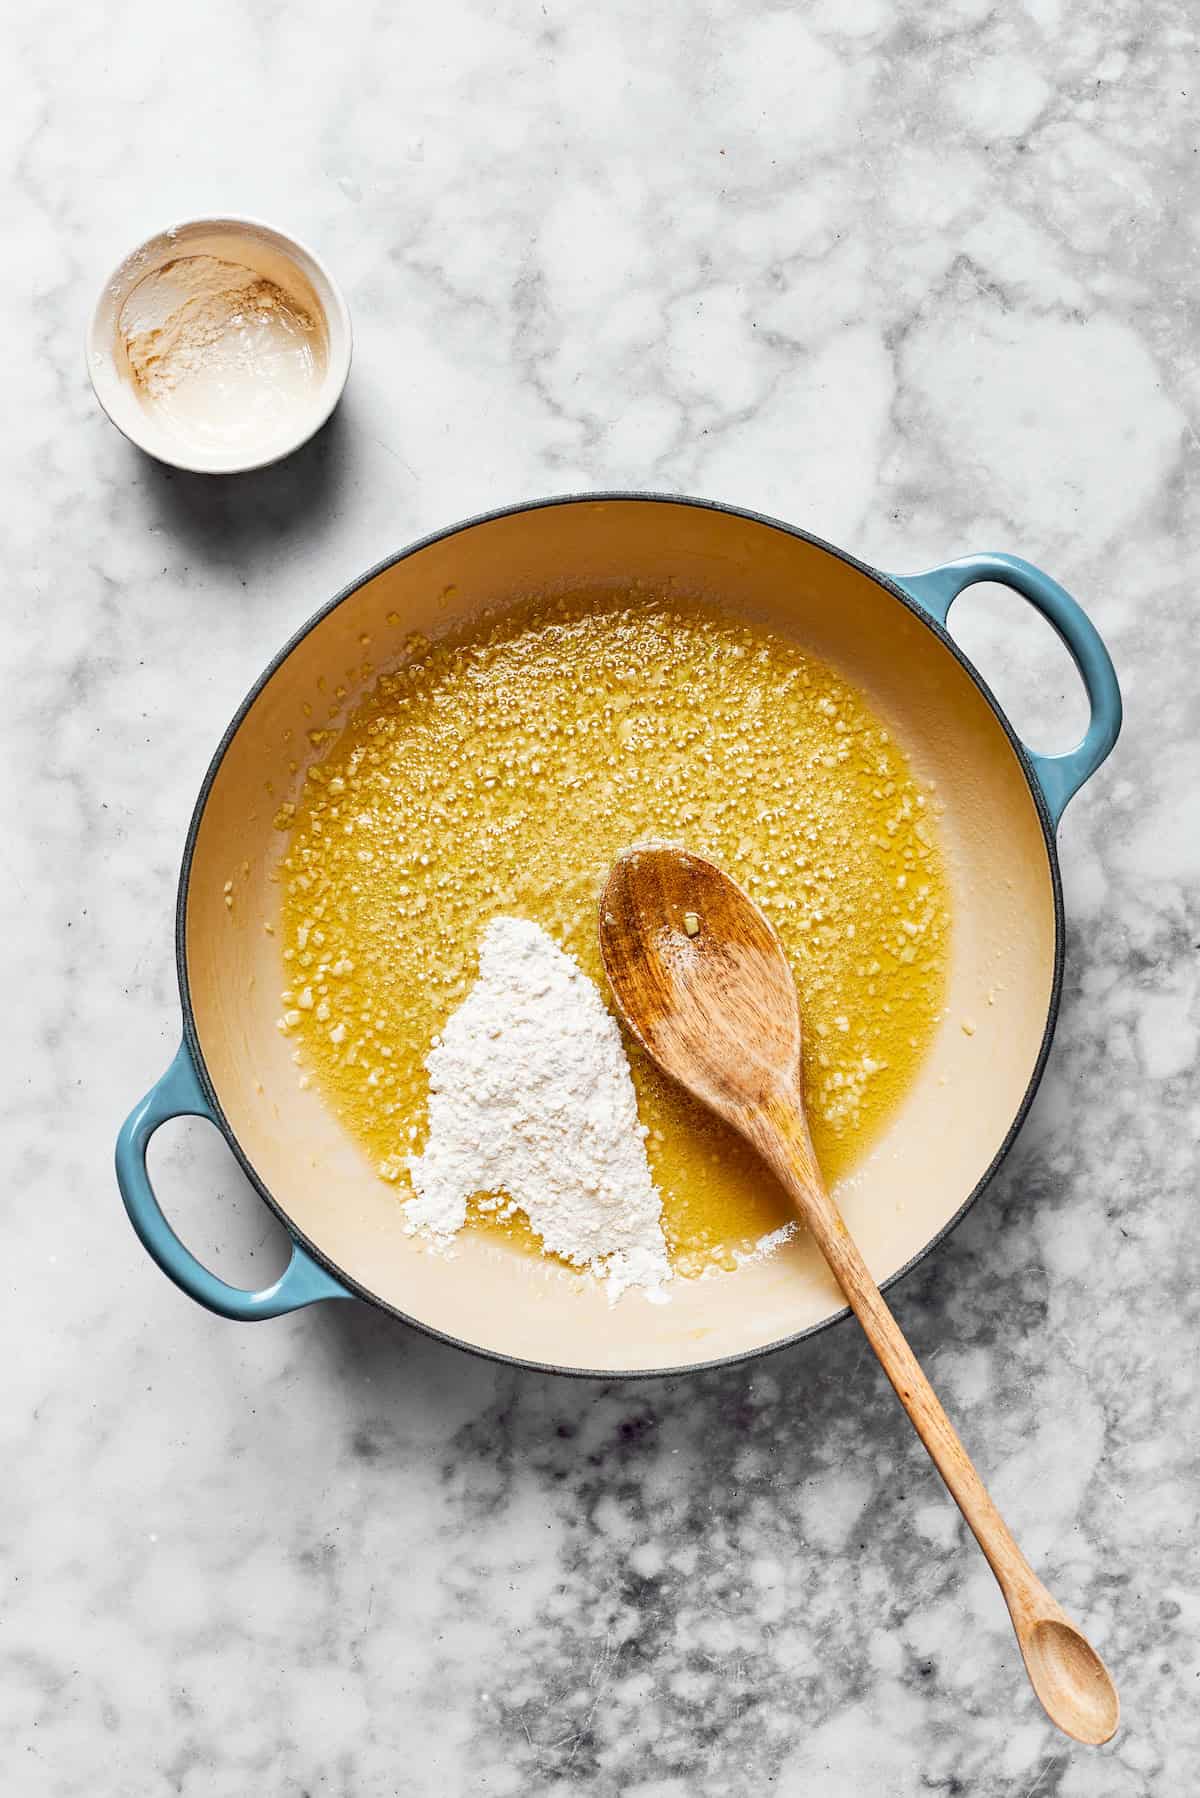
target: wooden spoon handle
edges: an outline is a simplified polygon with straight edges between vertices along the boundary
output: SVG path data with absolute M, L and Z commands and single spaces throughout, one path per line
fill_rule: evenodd
M 1043 1585 L 1020 1551 L 881 1294 L 822 1179 L 799 1095 L 780 1094 L 741 1114 L 740 1125 L 789 1190 L 859 1320 L 882 1367 L 992 1569 L 1004 1596 L 1031 1685 L 1052 1721 L 1080 1741 L 1095 1745 L 1108 1741 L 1117 1728 L 1120 1707 L 1115 1685 L 1099 1656 Z
M 770 1099 L 746 1118 L 744 1129 L 793 1198 L 858 1319 L 886 1375 L 995 1574 L 1019 1635 L 1041 1618 L 1069 1621 L 1023 1556 L 873 1278 L 821 1176 L 802 1107 L 791 1098 Z

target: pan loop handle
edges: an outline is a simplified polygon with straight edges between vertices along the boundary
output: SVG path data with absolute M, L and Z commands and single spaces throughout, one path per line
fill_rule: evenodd
M 218 1120 L 205 1095 L 185 1041 L 167 1071 L 132 1112 L 119 1133 L 116 1149 L 116 1178 L 131 1222 L 146 1249 L 166 1275 L 194 1300 L 221 1316 L 241 1322 L 275 1317 L 321 1300 L 354 1296 L 296 1241 L 287 1268 L 274 1284 L 256 1292 L 229 1285 L 202 1265 L 174 1232 L 161 1209 L 149 1181 L 146 1158 L 150 1138 L 162 1124 L 177 1116 L 198 1116 L 218 1125 Z
M 1063 754 L 1049 755 L 1024 749 L 1040 784 L 1053 824 L 1057 825 L 1070 799 L 1101 765 L 1116 742 L 1122 723 L 1122 703 L 1116 673 L 1107 648 L 1085 611 L 1058 583 L 1031 563 L 1009 554 L 985 552 L 963 557 L 919 574 L 889 577 L 939 624 L 944 626 L 955 599 L 970 585 L 987 580 L 1004 584 L 1030 602 L 1051 624 L 1070 653 L 1084 683 L 1090 706 L 1090 722 L 1081 743 Z

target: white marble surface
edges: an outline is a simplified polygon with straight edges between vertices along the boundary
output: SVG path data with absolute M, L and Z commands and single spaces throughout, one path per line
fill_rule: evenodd
M 618 1793 L 655 1798 L 765 1791 L 789 1798 L 1119 1798 L 1200 1788 L 1196 1179 L 1200 834 L 1196 692 L 1196 41 L 1182 0 L 962 0 L 496 5 L 34 5 L 10 17 L 0 85 L 4 178 L 4 835 L 4 1451 L 0 1498 L 0 1788 L 16 1797 Z M 1036 1110 L 1001 1179 L 895 1300 L 1028 1550 L 1119 1671 L 1126 1721 L 1110 1749 L 1080 1751 L 1052 1732 L 1026 1693 L 997 1591 L 852 1331 L 752 1368 L 671 1384 L 593 1386 L 493 1369 L 348 1304 L 249 1329 L 216 1321 L 178 1295 L 141 1254 L 120 1212 L 110 1166 L 116 1125 L 175 1047 L 172 895 L 186 817 L 209 754 L 245 686 L 294 625 L 349 577 L 420 532 L 505 500 L 608 484 L 691 490 L 781 513 L 887 566 L 914 567 L 976 547 L 1010 547 L 1045 565 L 1086 601 L 1115 652 L 1128 706 L 1118 753 L 1069 811 L 1062 835 L 1070 959 L 1060 1037 Z M 131 242 L 174 217 L 227 208 L 279 220 L 321 248 L 347 286 L 359 348 L 344 409 L 318 442 L 279 471 L 224 485 L 172 475 L 138 457 L 96 412 L 82 369 L 82 325 L 102 276 Z M 156 1161 L 174 1217 L 234 1277 L 278 1266 L 281 1243 L 214 1144 L 180 1126 Z M 1021 724 L 1053 746 L 1082 716 L 1072 681 L 1017 605 L 976 602 L 959 619 Z

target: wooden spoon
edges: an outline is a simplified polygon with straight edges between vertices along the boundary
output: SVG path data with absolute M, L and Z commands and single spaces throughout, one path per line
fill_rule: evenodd
M 1050 1719 L 1065 1733 L 1086 1744 L 1100 1744 L 1113 1737 L 1120 1707 L 1114 1683 L 1099 1656 L 1038 1579 L 1013 1539 L 886 1303 L 824 1184 L 811 1143 L 801 1086 L 801 1030 L 794 979 L 780 943 L 766 918 L 740 888 L 713 864 L 681 850 L 658 847 L 629 851 L 615 863 L 600 903 L 600 949 L 614 998 L 628 1028 L 660 1067 L 741 1133 L 765 1159 L 793 1199 L 849 1302 L 893 1387 L 995 1574 L 1005 1599 L 1031 1684 Z

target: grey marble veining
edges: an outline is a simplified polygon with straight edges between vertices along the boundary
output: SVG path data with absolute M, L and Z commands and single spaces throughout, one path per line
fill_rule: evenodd
M 784 1798 L 1134 1798 L 1200 1787 L 1196 1194 L 1200 792 L 1196 693 L 1198 76 L 1193 8 L 1167 0 L 979 0 L 506 5 L 75 7 L 39 0 L 8 22 L 3 94 L 5 256 L 3 846 L 4 1392 L 0 1532 L 0 1787 L 19 1798 L 610 1794 L 679 1798 L 772 1791 Z M 999 1596 L 859 1339 L 848 1327 L 751 1368 L 670 1383 L 592 1385 L 496 1370 L 347 1304 L 247 1329 L 202 1314 L 151 1268 L 122 1219 L 110 1171 L 115 1127 L 175 1047 L 172 892 L 186 818 L 208 757 L 245 686 L 300 619 L 360 570 L 422 531 L 505 500 L 608 484 L 697 491 L 780 513 L 887 567 L 914 568 L 975 547 L 1011 548 L 1044 565 L 1090 606 L 1120 666 L 1128 718 L 1116 756 L 1068 811 L 1060 840 L 1071 931 L 1062 1025 L 1042 1094 L 1006 1170 L 957 1231 L 893 1296 L 1028 1553 L 1119 1673 L 1125 1725 L 1104 1752 L 1077 1750 L 1049 1728 L 1026 1691 Z M 82 325 L 102 276 L 131 243 L 174 217 L 227 208 L 279 220 L 321 248 L 348 288 L 358 347 L 345 405 L 321 438 L 279 470 L 225 484 L 174 475 L 139 458 L 97 413 L 82 370 Z M 155 1149 L 157 1175 L 180 1227 L 231 1278 L 278 1268 L 282 1243 L 209 1136 L 177 1125 Z M 1067 741 L 1082 717 L 1072 678 L 1015 601 L 965 600 L 955 626 L 1039 747 Z

